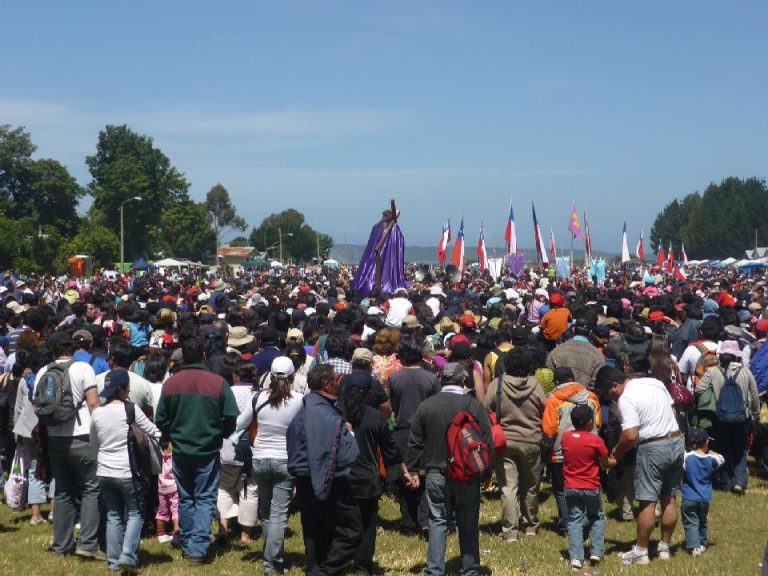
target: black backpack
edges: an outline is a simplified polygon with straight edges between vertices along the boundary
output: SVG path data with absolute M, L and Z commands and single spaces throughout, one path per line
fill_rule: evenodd
M 146 481 L 160 473 L 162 466 L 162 451 L 156 440 L 145 433 L 135 421 L 135 405 L 129 401 L 124 402 L 128 429 L 128 439 L 127 443 L 130 467 L 134 477 Z
M 33 402 L 40 423 L 44 425 L 54 425 L 63 424 L 75 419 L 80 423 L 78 412 L 83 405 L 84 399 L 75 405 L 73 396 L 71 380 L 69 374 L 69 369 L 75 361 L 71 360 L 63 363 L 55 362 L 48 364 L 46 371 L 40 379 L 35 389 Z

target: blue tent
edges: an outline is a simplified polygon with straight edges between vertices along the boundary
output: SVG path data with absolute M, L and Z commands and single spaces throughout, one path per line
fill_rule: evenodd
M 149 263 L 142 257 L 131 265 L 131 268 L 135 270 L 148 270 L 154 267 L 153 265 Z

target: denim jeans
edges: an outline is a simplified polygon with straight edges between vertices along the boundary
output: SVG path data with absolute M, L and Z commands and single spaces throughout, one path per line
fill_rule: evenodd
M 450 517 L 454 513 L 458 530 L 460 551 L 462 558 L 463 576 L 478 576 L 480 563 L 479 550 L 479 531 L 480 485 L 478 479 L 463 485 L 448 480 L 443 472 L 436 470 L 429 470 L 426 477 L 426 490 L 429 506 L 429 537 L 425 575 L 430 576 L 441 576 L 445 574 L 447 536 Z
M 294 483 L 292 478 L 287 469 L 287 459 L 253 459 L 253 474 L 258 487 L 259 501 L 259 518 L 263 523 L 264 543 L 264 569 L 280 571 L 284 569 L 284 559 L 283 555 L 285 530 L 288 519 L 288 514 Z
M 48 501 L 49 491 L 49 484 L 36 479 L 35 476 L 37 465 L 37 449 L 34 441 L 30 438 L 21 437 L 21 442 L 27 455 L 28 471 L 28 505 L 39 504 L 43 504 Z
M 99 481 L 106 508 L 106 546 L 108 568 L 116 571 L 121 563 L 133 566 L 138 566 L 138 554 L 143 523 L 144 501 L 144 489 L 142 483 L 132 478 L 116 478 L 99 476 Z
M 549 462 L 550 477 L 552 489 L 558 512 L 558 519 L 556 525 L 556 530 L 560 533 L 565 533 L 567 530 L 569 513 L 564 490 L 563 462 Z
M 50 550 L 58 554 L 67 554 L 75 547 L 74 536 L 74 527 L 79 511 L 80 533 L 77 547 L 84 550 L 95 551 L 99 550 L 98 537 L 101 518 L 99 506 L 100 494 L 99 483 L 96 476 L 97 460 L 87 440 L 77 438 L 48 436 L 48 450 L 51 469 L 55 483 L 55 512 L 53 526 L 53 542 Z
M 591 544 L 591 556 L 604 557 L 605 519 L 602 502 L 601 490 L 578 490 L 565 488 L 565 496 L 569 511 L 568 522 L 568 539 L 570 559 L 584 561 L 584 528 L 588 526 Z
M 682 502 L 681 509 L 686 540 L 686 547 L 689 551 L 700 546 L 708 547 L 708 518 L 709 502 L 696 502 L 684 500 Z
M 220 469 L 219 452 L 206 456 L 191 456 L 173 452 L 173 471 L 179 492 L 179 521 L 182 550 L 187 557 L 204 558 L 211 541 L 211 526 L 216 510 Z

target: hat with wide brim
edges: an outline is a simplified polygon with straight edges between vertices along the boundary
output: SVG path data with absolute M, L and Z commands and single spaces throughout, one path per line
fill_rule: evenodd
M 442 336 L 444 336 L 449 333 L 457 333 L 460 331 L 460 327 L 448 317 L 444 316 L 439 323 L 434 326 L 435 331 Z
M 235 348 L 246 345 L 254 341 L 254 337 L 248 333 L 247 328 L 243 326 L 235 326 L 230 329 L 227 344 L 231 347 Z

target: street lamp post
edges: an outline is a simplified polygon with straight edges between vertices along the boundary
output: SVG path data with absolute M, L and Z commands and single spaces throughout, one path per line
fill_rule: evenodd
M 120 206 L 120 262 L 121 266 L 120 273 L 122 274 L 124 270 L 124 208 L 125 204 L 131 201 L 141 201 L 142 197 L 137 196 L 126 199 L 122 202 Z
M 279 236 L 279 260 L 282 265 L 283 263 L 283 236 L 290 237 L 291 237 L 295 234 L 291 233 L 287 233 L 283 234 L 281 229 L 279 226 L 278 230 Z

